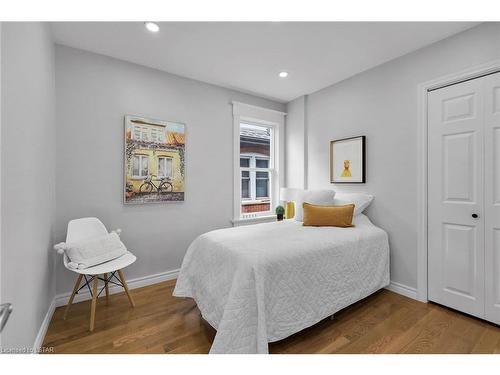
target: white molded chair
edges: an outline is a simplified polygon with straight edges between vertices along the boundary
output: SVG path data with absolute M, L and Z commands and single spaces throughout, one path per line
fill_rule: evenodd
M 63 258 L 64 266 L 71 271 L 79 274 L 64 314 L 64 320 L 65 320 L 76 294 L 87 286 L 92 297 L 90 324 L 90 331 L 94 331 L 95 314 L 97 299 L 103 290 L 105 290 L 106 296 L 106 303 L 108 303 L 109 289 L 108 284 L 111 283 L 123 287 L 132 307 L 136 306 L 129 292 L 128 287 L 122 269 L 135 262 L 136 258 L 132 253 L 128 252 L 120 257 L 98 265 L 84 269 L 73 269 L 68 266 L 70 260 L 65 252 Z M 97 236 L 106 235 L 108 232 L 103 223 L 98 219 L 93 217 L 71 220 L 68 224 L 66 240 L 67 243 L 74 242 L 88 238 Z M 104 286 L 98 293 L 98 284 L 99 280 L 104 281 Z M 81 287 L 80 284 L 84 277 L 85 282 Z M 121 230 L 114 231 L 119 235 Z M 89 287 L 92 282 L 92 289 Z M 118 273 L 119 279 L 115 274 Z M 103 278 L 98 276 L 102 274 Z

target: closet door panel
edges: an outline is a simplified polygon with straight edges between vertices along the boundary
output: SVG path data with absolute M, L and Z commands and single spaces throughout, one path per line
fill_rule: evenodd
M 429 283 L 428 287 L 430 300 L 479 317 L 484 317 L 484 227 L 483 208 L 483 160 L 484 124 L 483 85 L 479 80 L 473 80 L 430 92 L 428 96 L 429 148 L 428 227 Z
M 485 307 L 486 320 L 487 319 L 500 325 L 500 73 L 499 73 L 482 78 L 484 86 L 485 100 L 484 112 L 485 124 L 485 175 L 484 179 L 485 201 Z

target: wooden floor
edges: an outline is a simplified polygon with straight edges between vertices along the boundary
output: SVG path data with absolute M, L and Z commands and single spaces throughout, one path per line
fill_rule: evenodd
M 383 290 L 337 313 L 333 321 L 326 319 L 311 327 L 281 341 L 269 345 L 270 353 L 500 353 L 500 327 L 431 303 L 424 304 L 388 291 Z M 63 308 L 58 308 L 55 312 L 44 341 L 44 347 L 53 347 L 55 353 L 208 353 L 216 331 L 201 318 L 198 308 L 192 300 L 172 297 L 172 291 L 175 284 L 174 280 L 131 291 L 137 306 L 132 309 L 123 293 L 112 295 L 107 306 L 104 298 L 100 298 L 97 307 L 95 330 L 92 334 L 88 330 L 90 301 L 74 304 L 66 321 L 62 320 Z

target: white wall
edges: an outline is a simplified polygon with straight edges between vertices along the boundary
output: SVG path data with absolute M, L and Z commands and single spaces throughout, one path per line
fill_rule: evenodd
M 229 226 L 232 215 L 233 174 L 232 155 L 232 100 L 238 101 L 284 111 L 286 105 L 277 103 L 96 54 L 56 45 L 57 156 L 57 212 L 56 241 L 64 240 L 67 222 L 75 217 L 98 216 L 109 229 L 120 227 L 123 231 L 123 241 L 138 258 L 137 262 L 126 270 L 127 277 L 134 278 L 179 268 L 187 247 L 197 235 L 210 230 Z M 122 205 L 123 158 L 123 118 L 124 114 L 137 114 L 160 119 L 178 121 L 186 124 L 186 187 L 185 202 L 142 205 Z M 58 263 L 57 293 L 68 292 L 74 282 L 74 276 Z
M 305 188 L 305 184 L 306 162 L 304 150 L 306 138 L 305 117 L 306 114 L 305 109 L 306 98 L 303 95 L 287 104 L 287 116 L 286 129 L 285 146 L 286 182 L 285 186 L 291 188 Z
M 31 348 L 49 306 L 55 294 L 54 254 L 52 248 L 52 228 L 55 217 L 55 160 L 54 81 L 54 49 L 48 25 L 39 23 L 3 23 L 2 28 L 1 145 L 1 219 L 2 223 L 1 234 L 2 266 L 1 273 L 2 301 L 13 303 L 14 311 L 2 335 L 3 348 L 22 347 Z
M 371 220 L 389 232 L 391 251 L 391 280 L 416 288 L 417 239 L 417 84 L 500 58 L 500 23 L 484 24 L 392 61 L 307 96 L 306 116 L 307 142 L 306 158 L 308 171 L 307 180 L 310 188 L 334 188 L 339 191 L 364 191 L 372 193 L 377 197 L 368 211 Z M 329 181 L 329 140 L 366 134 L 367 140 L 367 183 L 363 185 L 331 185 Z M 287 118 L 289 122 L 294 121 L 293 114 Z M 288 176 L 290 182 L 294 177 Z

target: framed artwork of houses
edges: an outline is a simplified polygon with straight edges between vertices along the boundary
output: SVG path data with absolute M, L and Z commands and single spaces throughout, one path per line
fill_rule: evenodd
M 177 201 L 184 201 L 185 181 L 185 125 L 180 123 L 153 119 L 132 115 L 125 115 L 124 148 L 124 204 L 155 203 Z
M 358 137 L 354 137 L 330 141 L 330 177 L 331 183 L 366 183 L 366 155 L 366 143 L 365 136 L 360 136 Z

